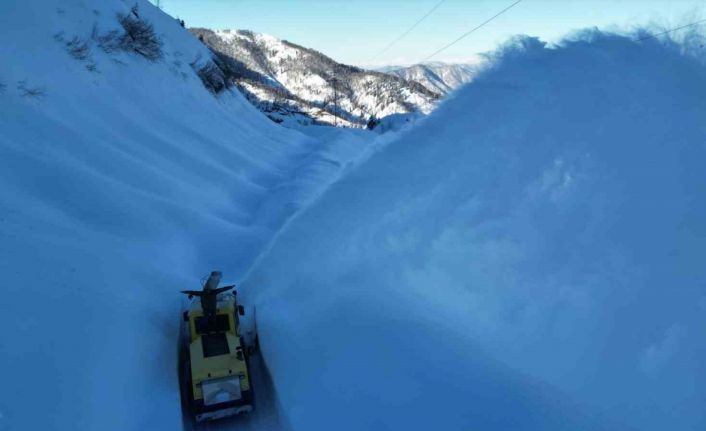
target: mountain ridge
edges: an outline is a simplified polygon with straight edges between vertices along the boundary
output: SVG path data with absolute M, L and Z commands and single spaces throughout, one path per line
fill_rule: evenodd
M 481 66 L 477 64 L 432 62 L 426 62 L 407 66 L 389 66 L 378 69 L 386 73 L 395 75 L 410 81 L 414 81 L 419 83 L 429 90 L 444 96 L 461 86 L 473 80 Z
M 337 125 L 352 127 L 366 127 L 371 118 L 380 118 L 393 114 L 418 112 L 430 113 L 442 95 L 417 82 L 407 80 L 402 77 L 339 63 L 319 51 L 268 35 L 245 30 L 213 30 L 202 28 L 189 28 L 190 32 L 211 49 L 228 82 L 238 87 L 249 100 L 275 122 L 282 123 Z

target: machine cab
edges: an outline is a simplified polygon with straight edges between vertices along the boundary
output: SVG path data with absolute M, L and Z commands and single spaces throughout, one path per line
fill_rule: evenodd
M 252 411 L 252 394 L 248 366 L 247 354 L 240 331 L 239 316 L 243 309 L 237 305 L 236 295 L 232 293 L 219 293 L 217 300 L 217 311 L 215 315 L 205 316 L 199 300 L 192 301 L 190 309 L 185 312 L 185 319 L 188 323 L 189 337 L 189 351 L 191 386 L 193 405 L 197 421 L 210 420 Z

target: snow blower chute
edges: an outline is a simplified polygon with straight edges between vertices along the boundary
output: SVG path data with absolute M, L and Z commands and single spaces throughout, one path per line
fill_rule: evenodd
M 237 305 L 235 286 L 218 287 L 222 274 L 214 270 L 200 291 L 181 291 L 191 298 L 196 297 L 182 316 L 186 326 L 181 347 L 180 364 L 183 392 L 187 407 L 198 422 L 217 419 L 249 412 L 253 410 L 253 393 L 249 370 L 249 353 L 241 334 L 239 316 L 244 314 L 244 307 Z

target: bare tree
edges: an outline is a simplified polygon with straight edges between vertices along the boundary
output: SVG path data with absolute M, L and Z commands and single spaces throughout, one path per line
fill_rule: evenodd
M 216 94 L 228 88 L 227 80 L 224 73 L 218 65 L 212 61 L 209 61 L 199 66 L 197 60 L 189 65 L 194 69 L 204 85 L 211 93 Z
M 29 97 L 39 99 L 45 96 L 45 87 L 29 87 L 27 81 L 23 80 L 18 82 L 17 86 L 17 90 L 19 91 L 21 96 L 25 97 Z
M 156 61 L 162 57 L 162 42 L 156 34 L 152 25 L 140 17 L 137 5 L 134 5 L 129 14 L 118 14 L 118 19 L 125 33 L 121 36 L 119 44 L 121 48 L 127 51 L 132 51 L 152 61 Z
M 66 43 L 67 50 L 71 56 L 78 60 L 82 61 L 88 59 L 91 53 L 90 48 L 87 42 L 82 40 L 75 35 L 71 40 Z

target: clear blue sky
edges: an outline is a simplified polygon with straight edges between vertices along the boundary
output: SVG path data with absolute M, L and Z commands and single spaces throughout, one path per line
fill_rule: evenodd
M 163 11 L 186 20 L 187 26 L 217 29 L 246 29 L 269 34 L 298 44 L 316 49 L 341 62 L 365 67 L 395 64 L 408 64 L 417 62 L 511 4 L 515 0 L 447 0 L 412 33 L 374 61 L 372 57 L 429 11 L 440 0 L 161 0 Z M 525 0 L 505 14 L 432 60 L 459 62 L 472 60 L 477 53 L 488 51 L 514 34 L 529 34 L 550 41 L 556 41 L 572 30 L 589 27 L 608 29 L 617 26 L 624 28 L 650 23 L 674 27 L 706 16 L 706 0 Z

